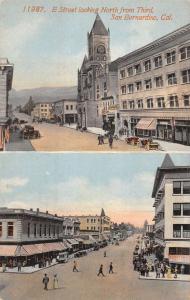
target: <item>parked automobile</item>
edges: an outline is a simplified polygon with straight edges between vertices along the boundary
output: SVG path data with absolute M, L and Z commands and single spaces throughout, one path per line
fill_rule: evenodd
M 100 247 L 97 243 L 94 247 L 94 251 L 98 251 L 100 248 Z
M 60 252 L 57 257 L 56 260 L 56 261 L 60 263 L 64 263 L 68 262 L 68 252 Z
M 38 138 L 40 137 L 40 133 L 37 129 L 36 131 L 33 126 L 29 125 L 24 125 L 26 126 L 22 129 L 21 134 L 21 136 L 25 139 L 29 139 Z

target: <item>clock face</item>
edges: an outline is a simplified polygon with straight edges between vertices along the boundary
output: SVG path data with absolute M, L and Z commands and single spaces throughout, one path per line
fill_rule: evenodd
M 100 45 L 99 47 L 98 45 L 97 52 L 102 54 L 105 53 L 105 47 L 102 45 Z

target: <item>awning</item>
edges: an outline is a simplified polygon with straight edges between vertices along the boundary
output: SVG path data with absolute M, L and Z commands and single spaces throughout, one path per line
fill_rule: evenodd
M 135 128 L 137 129 L 146 130 L 156 130 L 156 119 L 152 118 L 142 118 L 137 124 Z
M 84 244 L 87 245 L 93 245 L 91 244 L 95 243 L 90 240 L 84 240 Z
M 0 245 L 0 256 L 15 256 L 17 248 L 17 245 Z
M 190 255 L 169 255 L 169 262 L 172 263 L 188 264 L 190 264 Z

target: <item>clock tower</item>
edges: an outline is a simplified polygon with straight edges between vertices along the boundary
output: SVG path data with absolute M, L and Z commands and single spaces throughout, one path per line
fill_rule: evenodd
M 107 30 L 101 19 L 99 15 L 97 14 L 96 18 L 93 25 L 92 29 L 90 33 L 88 33 L 88 57 L 89 61 L 94 61 L 102 63 L 100 64 L 105 64 L 110 62 L 110 33 L 108 28 Z

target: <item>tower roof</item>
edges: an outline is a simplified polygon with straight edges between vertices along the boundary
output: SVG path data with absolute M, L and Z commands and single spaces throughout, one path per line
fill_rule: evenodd
M 101 217 L 104 217 L 105 216 L 105 212 L 103 208 L 102 207 L 101 213 Z
M 175 167 L 175 166 L 169 154 L 166 154 L 161 166 L 161 168 L 165 169 L 168 168 Z
M 96 35 L 108 35 L 108 31 L 102 21 L 99 15 L 97 14 L 91 31 L 90 34 L 92 34 L 92 33 Z

